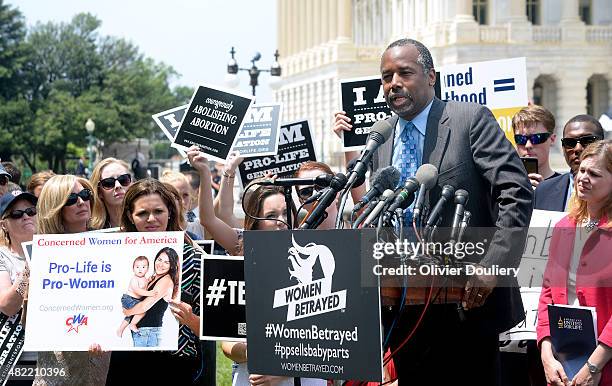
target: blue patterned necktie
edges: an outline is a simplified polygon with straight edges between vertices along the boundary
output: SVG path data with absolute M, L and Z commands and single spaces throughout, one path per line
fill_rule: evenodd
M 400 186 L 403 186 L 407 179 L 415 175 L 419 165 L 418 152 L 417 145 L 418 147 L 418 135 L 416 126 L 412 122 L 408 121 L 404 127 L 400 137 L 402 144 L 400 152 L 400 166 L 401 164 L 400 173 L 401 177 L 400 182 Z M 405 211 L 405 223 L 408 224 L 412 221 L 412 206 Z

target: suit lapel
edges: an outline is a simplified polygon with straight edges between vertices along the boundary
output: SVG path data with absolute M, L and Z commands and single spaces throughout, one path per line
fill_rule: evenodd
M 393 133 L 389 139 L 384 143 L 381 146 L 378 150 L 379 161 L 379 165 L 386 166 L 391 165 L 392 163 L 393 148 L 394 144 L 395 131 L 399 117 L 397 115 L 393 115 L 389 118 L 389 122 L 394 129 Z
M 422 164 L 429 163 L 433 165 L 439 170 L 442 158 L 447 145 L 450 128 L 449 127 L 449 118 L 445 110 L 445 103 L 436 98 L 434 98 L 427 122 L 423 154 Z

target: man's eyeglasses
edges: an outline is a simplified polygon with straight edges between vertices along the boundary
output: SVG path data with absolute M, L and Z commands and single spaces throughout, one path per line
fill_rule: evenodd
M 527 141 L 529 140 L 532 144 L 533 145 L 537 145 L 543 143 L 549 138 L 551 134 L 547 132 L 543 132 L 545 133 L 539 133 L 528 135 L 522 135 L 516 134 L 514 135 L 515 141 L 517 145 L 526 145 Z
M 18 209 L 13 210 L 6 216 L 12 219 L 20 219 L 22 218 L 24 214 L 26 214 L 30 217 L 36 216 L 37 212 L 37 211 L 35 207 L 31 207 L 21 210 L 16 210 Z
M 106 190 L 110 190 L 114 188 L 116 184 L 116 180 L 117 181 L 124 187 L 128 187 L 131 183 L 132 179 L 130 174 L 124 174 L 114 178 L 116 177 L 111 177 L 105 178 L 100 180 L 99 184 L 102 188 Z
M 83 189 L 78 193 L 70 193 L 66 202 L 65 206 L 71 206 L 77 203 L 78 199 L 79 198 L 80 198 L 84 201 L 88 201 L 92 198 L 92 194 L 91 190 L 87 189 Z
M 581 147 L 586 147 L 587 145 L 602 139 L 601 137 L 594 135 L 588 135 L 590 136 L 585 136 L 577 138 L 562 138 L 561 141 L 563 147 L 569 149 L 573 149 L 579 143 L 583 146 Z
M 3 186 L 8 184 L 9 180 L 9 179 L 6 175 L 2 175 L 1 177 L 0 175 L 0 186 Z
M 319 191 L 323 189 L 324 188 L 316 185 L 314 186 L 310 186 L 304 187 L 296 191 L 300 200 L 304 201 L 311 197 L 314 193 L 315 191 Z

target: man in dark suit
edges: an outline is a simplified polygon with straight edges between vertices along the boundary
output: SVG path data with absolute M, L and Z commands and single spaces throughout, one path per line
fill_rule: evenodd
M 483 266 L 518 267 L 531 214 L 533 192 L 518 155 L 504 135 L 492 114 L 487 108 L 476 104 L 450 101 L 444 102 L 434 97 L 435 72 L 429 50 L 419 42 L 402 38 L 388 46 L 381 59 L 381 75 L 385 98 L 395 115 L 388 120 L 395 129 L 394 135 L 377 150 L 373 157 L 373 170 L 392 164 L 402 171 L 402 180 L 413 174 L 417 167 L 426 163 L 434 165 L 439 171 L 438 182 L 426 199 L 426 205 L 433 205 L 439 196 L 442 186 L 446 184 L 467 190 L 470 196 L 466 208 L 472 215 L 471 226 L 494 228 L 486 254 L 476 264 Z M 464 311 L 458 312 L 457 305 L 430 305 L 408 343 L 401 348 L 394 358 L 397 367 L 400 384 L 431 385 L 446 384 L 497 385 L 499 380 L 498 365 L 498 334 L 519 322 L 524 316 L 518 288 L 495 276 L 473 275 L 468 280 L 462 300 Z M 400 346 L 421 318 L 424 306 L 405 306 L 401 315 L 397 319 L 390 339 L 392 351 Z M 442 217 L 442 226 L 450 226 L 454 209 L 449 204 Z M 387 320 L 395 320 L 397 309 L 386 315 Z
M 573 177 L 576 173 L 579 167 L 579 161 L 581 153 L 588 144 L 600 140 L 604 139 L 604 131 L 599 121 L 590 115 L 583 114 L 575 116 L 568 121 L 563 129 L 562 148 L 566 162 L 570 168 L 570 172 L 561 175 L 542 182 L 535 191 L 534 209 L 538 209 L 554 211 L 566 211 L 569 199 L 573 191 Z

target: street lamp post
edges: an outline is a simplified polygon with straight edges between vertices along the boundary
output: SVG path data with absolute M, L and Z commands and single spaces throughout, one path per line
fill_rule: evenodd
M 252 95 L 255 96 L 256 92 L 256 87 L 258 84 L 258 78 L 261 72 L 269 72 L 273 76 L 281 76 L 281 67 L 278 61 L 279 53 L 277 49 L 274 55 L 275 61 L 269 69 L 261 69 L 257 67 L 255 62 L 259 61 L 261 58 L 261 54 L 258 52 L 256 52 L 251 60 L 252 66 L 249 68 L 239 68 L 234 56 L 236 52 L 233 46 L 230 52 L 231 58 L 227 66 L 227 74 L 234 75 L 238 73 L 238 71 L 248 71 L 250 78 L 250 83 L 249 83 L 252 88 Z
M 88 155 L 89 159 L 88 164 L 88 172 L 90 175 L 93 168 L 93 152 L 95 144 L 95 139 L 93 135 L 93 133 L 95 129 L 95 124 L 94 122 L 90 117 L 85 124 L 85 128 L 88 134 Z

